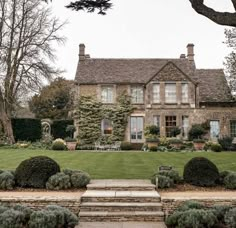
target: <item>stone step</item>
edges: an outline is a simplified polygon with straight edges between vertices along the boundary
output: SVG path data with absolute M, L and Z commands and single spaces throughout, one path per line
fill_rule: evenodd
M 81 204 L 80 211 L 106 211 L 110 212 L 125 211 L 162 211 L 162 204 L 160 203 L 129 203 L 111 202 L 85 202 Z
M 164 213 L 162 212 L 155 212 L 151 211 L 146 212 L 142 211 L 135 211 L 129 212 L 131 211 L 113 212 L 91 211 L 92 212 L 80 212 L 79 217 L 80 215 L 80 221 L 83 222 L 115 222 L 119 221 L 120 222 L 129 221 L 133 221 L 137 222 L 141 221 L 144 222 L 148 221 L 157 222 L 163 222 L 164 220 Z
M 81 198 L 81 202 L 130 202 L 144 203 L 151 202 L 160 202 L 160 195 L 155 191 L 103 191 L 89 190 L 85 192 Z
M 151 184 L 150 180 L 92 180 L 90 184 L 87 185 L 87 189 L 90 190 L 107 190 L 126 191 L 150 191 L 155 190 L 155 185 Z

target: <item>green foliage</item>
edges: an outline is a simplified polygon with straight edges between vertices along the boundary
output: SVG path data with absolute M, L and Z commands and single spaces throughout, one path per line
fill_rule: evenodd
M 194 158 L 193 158 L 185 165 L 184 170 L 183 176 L 185 181 L 190 184 L 198 186 L 207 186 L 205 187 L 215 186 L 217 182 L 219 179 L 219 172 L 215 164 L 206 158 L 202 157 L 196 157 Z
M 202 138 L 202 137 L 205 133 L 205 129 L 203 128 L 201 124 L 194 124 L 189 131 L 189 140 L 197 139 Z
M 173 137 L 175 137 L 181 133 L 181 129 L 178 127 L 172 127 L 170 132 L 170 136 Z
M 236 226 L 236 208 L 232 208 L 234 209 L 230 209 L 225 215 L 224 220 L 227 225 L 231 228 L 235 228 Z
M 151 182 L 156 185 L 157 184 L 156 181 L 158 178 L 158 188 L 162 189 L 165 188 L 170 188 L 174 186 L 174 182 L 173 179 L 172 179 L 167 176 L 165 176 L 157 174 L 158 175 L 154 175 L 151 179 Z
M 33 210 L 28 207 L 21 204 L 16 204 L 13 208 L 13 209 L 22 213 L 23 213 L 24 218 L 23 221 L 24 224 L 27 224 L 30 218 L 31 213 L 32 215 Z
M 46 184 L 46 188 L 50 190 L 58 190 L 67 189 L 71 188 L 70 177 L 70 176 L 63 173 L 58 173 L 54 175 L 49 178 Z
M 37 119 L 12 119 L 12 125 L 14 137 L 16 141 L 27 141 L 34 142 L 40 139 L 42 135 L 41 128 L 41 120 Z
M 155 125 L 149 125 L 145 127 L 145 129 L 144 134 L 146 138 L 157 138 L 158 134 L 159 136 L 160 131 L 159 127 L 158 127 Z
M 54 120 L 51 126 L 51 133 L 54 139 L 58 138 L 62 138 L 63 139 L 67 137 L 71 137 L 70 132 L 66 131 L 67 126 L 69 125 L 73 125 L 74 121 L 72 120 L 66 119 L 64 120 Z
M 91 178 L 90 177 L 88 173 L 84 172 L 79 172 L 75 171 L 71 174 L 70 179 L 71 177 L 71 185 L 75 188 L 82 188 L 87 186 L 87 184 L 89 184 Z
M 7 190 L 12 190 L 14 188 L 15 184 L 15 178 L 13 174 L 9 171 L 3 171 L 5 172 L 1 172 L 0 175 L 0 189 Z
M 218 141 L 221 146 L 222 146 L 223 150 L 226 150 L 227 151 L 231 149 L 232 145 L 233 138 L 228 136 L 224 136 L 220 138 L 219 137 Z
M 73 135 L 76 130 L 75 126 L 73 125 L 67 125 L 66 130 L 66 132 L 69 132 L 71 138 L 73 138 Z
M 73 100 L 71 95 L 71 89 L 73 85 L 73 82 L 65 79 L 63 78 L 56 78 L 51 84 L 46 86 L 41 89 L 39 96 L 38 94 L 33 96 L 29 103 L 30 110 L 35 114 L 37 118 L 65 119 L 68 117 L 68 113 L 71 109 L 72 111 Z
M 181 181 L 181 177 L 179 175 L 178 171 L 177 171 L 173 169 L 171 170 L 162 170 L 158 172 L 159 175 L 166 176 L 170 178 L 174 181 L 175 184 L 179 183 Z
M 111 107 L 105 105 L 91 97 L 85 96 L 80 97 L 79 102 L 75 116 L 77 120 L 77 124 L 79 125 L 79 132 L 78 137 L 80 141 L 84 144 L 92 144 L 98 140 L 102 136 L 101 127 L 101 123 L 103 119 L 107 119 L 113 122 L 113 131 L 110 137 L 111 141 L 122 141 L 124 138 L 127 123 L 129 114 L 132 110 L 132 106 L 129 97 L 124 94 L 117 98 L 117 103 Z
M 29 224 L 29 228 L 55 228 L 57 225 L 57 218 L 55 213 L 51 211 L 47 210 L 41 210 L 39 211 L 35 211 L 31 214 Z
M 18 211 L 16 210 L 10 209 L 0 214 L 0 227 L 3 228 L 19 228 L 23 227 L 23 226 L 25 219 L 23 212 Z
M 212 207 L 212 211 L 217 218 L 219 222 L 224 223 L 224 217 L 225 215 L 232 207 L 228 205 L 216 205 Z
M 157 150 L 157 146 L 152 146 L 148 149 L 152 152 L 156 152 Z
M 236 189 L 236 172 L 232 172 L 228 174 L 224 179 L 224 183 L 226 188 L 231 189 Z
M 66 150 L 66 144 L 64 140 L 59 138 L 55 140 L 54 140 L 52 144 L 52 150 L 63 150 L 61 151 Z
M 217 143 L 213 143 L 211 146 L 211 150 L 214 152 L 221 152 L 222 150 L 222 146 L 221 145 Z
M 122 142 L 121 145 L 121 150 L 132 150 L 132 144 L 129 142 Z
M 15 173 L 16 183 L 21 187 L 46 188 L 45 187 L 46 183 L 49 178 L 50 177 L 55 174 L 59 172 L 60 172 L 60 168 L 58 164 L 55 161 L 48 157 L 44 156 L 36 156 L 38 157 L 33 157 L 29 159 L 22 161 L 17 168 Z
M 169 144 L 183 144 L 183 141 L 181 139 L 173 138 L 169 140 Z
M 177 208 L 177 211 L 186 211 L 190 209 L 203 209 L 204 207 L 205 206 L 201 203 L 197 201 L 191 200 L 187 201 L 185 201 L 182 205 Z

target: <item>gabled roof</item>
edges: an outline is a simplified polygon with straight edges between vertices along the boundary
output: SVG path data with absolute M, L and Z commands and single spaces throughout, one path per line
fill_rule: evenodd
M 190 77 L 194 76 L 193 75 L 193 66 L 191 62 L 186 59 L 86 59 L 86 60 L 79 62 L 75 79 L 78 84 L 101 84 L 105 83 L 128 84 L 145 84 L 157 74 L 167 63 L 171 62 L 177 66 L 180 70 Z
M 200 102 L 229 102 L 234 101 L 233 96 L 232 98 L 231 92 L 226 80 L 224 73 L 222 69 L 197 69 L 195 75 L 196 79 L 197 78 L 199 85 Z

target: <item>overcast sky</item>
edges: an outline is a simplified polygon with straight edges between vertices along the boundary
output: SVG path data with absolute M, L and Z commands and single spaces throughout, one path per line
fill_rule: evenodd
M 114 5 L 112 10 L 105 16 L 94 14 L 89 14 L 82 12 L 75 12 L 65 8 L 64 5 L 68 4 L 69 0 L 56 0 L 52 2 L 53 13 L 62 21 L 67 20 L 68 22 L 62 33 L 68 38 L 65 46 L 57 47 L 58 66 L 67 71 L 62 75 L 68 79 L 74 78 L 78 60 L 79 44 L 83 42 L 86 46 L 86 54 L 90 54 L 91 57 L 102 58 L 178 58 L 182 52 L 186 54 L 186 45 L 189 43 L 195 43 L 195 61 L 198 68 L 223 68 L 224 57 L 229 53 L 229 50 L 223 42 L 225 40 L 224 31 L 225 27 L 217 25 L 206 18 L 196 13 L 191 7 L 189 0 L 113 0 Z M 230 0 L 218 1 L 220 0 L 207 0 L 205 3 L 219 10 L 234 11 Z

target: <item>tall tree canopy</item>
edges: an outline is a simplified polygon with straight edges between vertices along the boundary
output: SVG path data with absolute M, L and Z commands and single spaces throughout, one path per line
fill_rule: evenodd
M 58 19 L 51 16 L 51 12 L 46 4 L 45 4 L 40 0 L 0 0 L 0 122 L 2 122 L 4 132 L 10 143 L 14 143 L 14 140 L 11 123 L 11 114 L 14 108 L 14 105 L 23 93 L 29 93 L 30 90 L 37 90 L 45 79 L 51 79 L 53 75 L 54 75 L 60 72 L 50 64 L 55 59 L 54 51 L 52 44 L 55 42 L 63 42 L 65 39 L 58 34 L 63 25 L 59 23 Z
M 60 119 L 64 119 L 68 118 L 68 114 L 71 109 L 72 111 L 72 106 L 73 102 L 72 95 L 73 82 L 65 79 L 63 78 L 57 78 L 47 86 L 43 87 L 40 92 L 39 94 L 33 96 L 29 103 L 30 110 L 35 114 L 37 118 L 43 118 Z
M 220 25 L 222 25 L 236 27 L 236 12 L 221 12 L 217 11 L 212 8 L 208 7 L 205 3 L 204 5 L 204 0 L 189 0 L 191 4 L 193 9 L 198 13 L 208 18 L 214 22 Z M 105 15 L 107 10 L 111 8 L 112 4 L 110 0 L 78 0 L 70 3 L 67 7 L 77 11 L 82 10 L 89 12 L 93 12 L 97 10 L 99 14 Z M 228 0 L 231 1 L 235 10 L 236 11 L 236 0 Z

